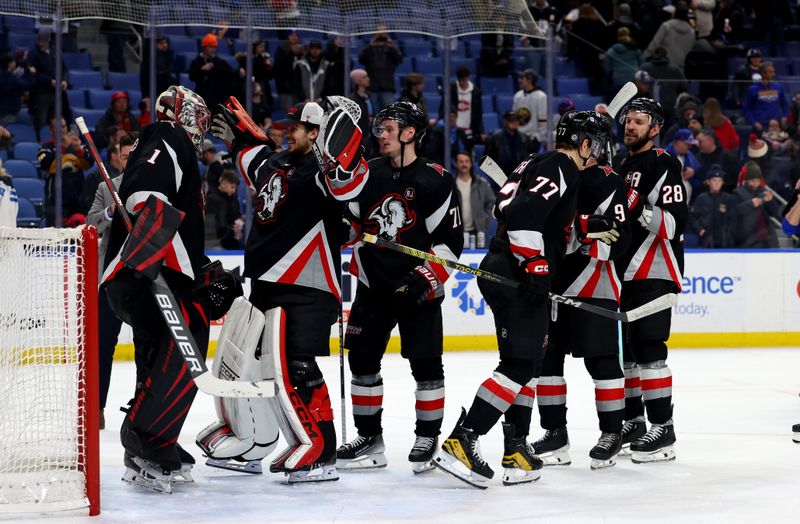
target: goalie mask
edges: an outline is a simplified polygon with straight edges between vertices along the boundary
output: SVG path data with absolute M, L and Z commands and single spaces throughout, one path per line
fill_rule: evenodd
M 202 98 L 192 91 L 182 86 L 173 85 L 160 94 L 156 102 L 156 117 L 158 121 L 171 121 L 180 124 L 186 132 L 194 145 L 198 155 L 202 152 L 202 144 L 211 124 L 211 113 Z

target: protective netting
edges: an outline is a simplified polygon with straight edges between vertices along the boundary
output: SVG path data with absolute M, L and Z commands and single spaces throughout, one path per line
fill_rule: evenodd
M 542 36 L 531 16 L 525 0 L 215 0 L 62 0 L 62 18 L 72 20 L 95 18 L 115 20 L 144 25 L 153 24 L 157 26 L 184 25 L 201 25 L 217 27 L 276 29 L 292 28 L 326 33 L 354 35 L 372 33 L 379 30 L 416 33 L 444 37 L 451 37 L 488 32 L 509 33 Z M 37 17 L 54 15 L 56 4 L 55 0 L 4 0 L 0 5 L 0 12 Z
M 87 507 L 86 448 L 86 412 L 85 301 L 86 283 L 96 286 L 96 275 L 85 276 L 84 265 L 87 249 L 83 244 L 80 229 L 21 229 L 0 227 L 0 400 L 0 513 L 45 512 Z

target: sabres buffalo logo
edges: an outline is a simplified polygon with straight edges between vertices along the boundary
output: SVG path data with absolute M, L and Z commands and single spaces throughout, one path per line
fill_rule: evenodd
M 398 194 L 392 194 L 383 198 L 380 203 L 370 211 L 367 221 L 374 226 L 369 229 L 375 229 L 374 234 L 386 240 L 396 241 L 400 232 L 410 228 L 415 222 L 415 216 L 414 212 L 409 210 L 405 201 Z M 377 224 L 377 228 L 373 227 Z
M 287 192 L 287 186 L 285 178 L 285 173 L 282 171 L 277 171 L 272 174 L 268 180 L 260 189 L 256 197 L 255 206 L 256 217 L 259 223 L 268 223 L 275 220 L 277 208 L 282 203 L 286 196 Z

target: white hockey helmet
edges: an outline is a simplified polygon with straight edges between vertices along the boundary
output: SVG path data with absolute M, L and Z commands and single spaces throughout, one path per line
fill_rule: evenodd
M 188 135 L 194 145 L 198 155 L 202 152 L 203 141 L 209 129 L 212 115 L 203 98 L 185 87 L 172 85 L 160 94 L 156 102 L 156 117 L 158 121 L 173 121 L 181 125 Z

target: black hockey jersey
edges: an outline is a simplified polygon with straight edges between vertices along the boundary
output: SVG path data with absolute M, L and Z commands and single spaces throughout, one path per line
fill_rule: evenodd
M 498 194 L 493 214 L 498 220 L 498 237 L 508 240 L 511 251 L 522 267 L 535 256 L 546 256 L 551 274 L 556 271 L 556 266 L 564 256 L 576 211 L 579 172 L 574 162 L 565 154 L 555 151 L 532 156 L 518 165 Z
M 287 150 L 275 154 L 268 146 L 247 147 L 236 154 L 236 163 L 247 185 L 255 189 L 254 221 L 246 242 L 244 275 L 251 278 L 271 282 L 304 286 L 330 292 L 339 300 L 340 292 L 338 273 L 341 263 L 341 247 L 347 236 L 346 227 L 342 224 L 343 202 L 352 198 L 360 193 L 369 176 L 367 168 L 357 170 L 348 181 L 331 180 L 320 172 L 315 155 L 311 152 L 301 156 L 290 154 Z
M 119 195 L 134 224 L 141 207 L 152 194 L 185 213 L 183 220 L 167 249 L 163 267 L 178 272 L 193 280 L 207 260 L 204 253 L 204 197 L 195 148 L 186 132 L 177 124 L 170 122 L 156 122 L 145 127 L 132 147 L 122 183 L 119 188 Z M 125 224 L 121 219 L 115 216 L 111 226 L 102 281 L 106 281 L 114 277 L 123 266 L 120 255 L 128 234 Z
M 460 256 L 463 246 L 463 233 L 454 179 L 442 166 L 420 157 L 398 171 L 392 167 L 388 158 L 382 157 L 369 161 L 370 180 L 359 196 L 348 205 L 348 216 L 357 232 L 365 232 L 454 261 Z M 373 289 L 392 290 L 404 275 L 419 265 L 427 267 L 437 277 L 439 284 L 428 300 L 444 295 L 444 284 L 452 270 L 445 267 L 359 241 L 355 243 L 351 272 L 364 284 Z
M 603 215 L 616 221 L 621 233 L 620 238 L 611 246 L 596 239 L 579 240 L 576 227 L 572 229 L 566 255 L 560 266 L 553 283 L 553 291 L 564 296 L 613 300 L 619 302 L 621 287 L 614 260 L 624 256 L 630 243 L 631 234 L 627 219 L 628 215 L 626 203 L 627 188 L 622 178 L 608 166 L 595 165 L 581 171 L 579 185 L 576 221 L 595 215 Z
M 619 155 L 615 161 L 616 169 L 624 179 L 628 187 L 628 207 L 631 217 L 632 240 L 628 253 L 619 261 L 625 281 L 655 279 L 672 281 L 680 291 L 684 265 L 683 234 L 688 217 L 688 208 L 686 194 L 681 174 L 682 169 L 679 161 L 661 148 L 653 148 L 645 152 L 632 156 L 628 154 Z M 654 207 L 651 222 L 644 228 L 637 219 L 646 203 Z

